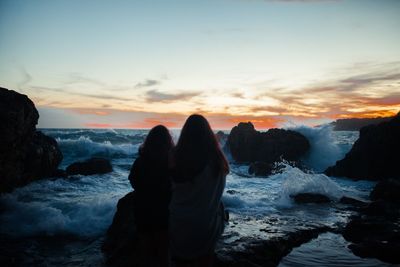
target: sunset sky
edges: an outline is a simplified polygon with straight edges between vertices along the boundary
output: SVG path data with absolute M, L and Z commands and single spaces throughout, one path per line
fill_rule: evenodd
M 40 113 L 39 127 L 138 128 L 148 128 L 160 123 L 173 128 L 181 127 L 186 117 L 192 113 L 201 113 L 208 118 L 214 128 L 228 129 L 242 121 L 251 121 L 259 128 L 277 127 L 297 124 L 316 125 L 339 118 L 354 117 L 368 117 L 392 115 L 400 111 L 400 0 L 172 0 L 168 1 L 44 0 L 0 0 L 0 86 L 28 95 L 34 102 Z

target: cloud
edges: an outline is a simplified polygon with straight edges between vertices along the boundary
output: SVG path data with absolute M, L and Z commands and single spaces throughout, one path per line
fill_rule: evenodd
M 106 116 L 107 116 L 113 113 L 109 110 L 105 109 L 88 109 L 81 108 L 72 110 L 79 114 L 86 115 Z
M 103 82 L 92 78 L 90 78 L 81 73 L 75 72 L 71 73 L 70 72 L 68 79 L 65 83 L 66 84 L 72 84 L 83 83 L 87 83 L 94 84 L 100 86 L 105 86 L 107 85 Z
M 137 83 L 135 86 L 135 88 L 152 87 L 150 86 L 158 85 L 162 82 L 158 81 L 160 80 L 148 79 L 142 82 Z
M 21 66 L 18 68 L 20 72 L 22 77 L 21 76 L 21 80 L 18 84 L 17 82 L 17 87 L 22 93 L 24 90 L 25 85 L 29 84 L 33 79 L 32 77 L 23 66 Z
M 200 95 L 200 93 L 198 92 L 182 93 L 174 94 L 164 93 L 157 90 L 151 90 L 146 92 L 146 100 L 149 102 L 168 102 L 175 101 L 188 100 L 192 98 Z

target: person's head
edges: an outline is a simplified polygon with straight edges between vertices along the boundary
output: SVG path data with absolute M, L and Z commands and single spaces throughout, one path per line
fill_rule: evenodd
M 177 144 L 175 150 L 175 160 L 177 175 L 183 178 L 188 178 L 193 177 L 201 171 L 202 171 L 207 164 L 211 163 L 215 164 L 216 172 L 226 174 L 229 172 L 229 165 L 208 122 L 202 115 L 195 114 L 188 117 L 183 127 Z
M 166 158 L 174 145 L 172 138 L 168 130 L 164 125 L 158 125 L 150 130 L 144 142 L 140 148 L 139 153 L 142 156 L 152 158 Z

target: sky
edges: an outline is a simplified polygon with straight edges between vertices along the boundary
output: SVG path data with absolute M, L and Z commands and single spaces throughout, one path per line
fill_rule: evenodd
M 388 116 L 400 112 L 400 0 L 159 0 L 138 1 L 116 0 L 0 0 L 0 86 L 28 95 L 34 102 L 40 113 L 39 128 L 150 128 L 160 123 L 172 128 L 180 128 L 189 114 L 198 113 L 206 116 L 214 128 L 229 129 L 241 121 L 252 121 L 257 128 L 283 127 L 300 124 L 317 125 L 341 118 Z

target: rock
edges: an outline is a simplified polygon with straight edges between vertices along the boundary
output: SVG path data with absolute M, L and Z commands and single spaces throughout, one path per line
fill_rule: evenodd
M 383 218 L 377 217 L 358 217 L 348 223 L 344 230 L 343 237 L 347 240 L 354 243 L 349 246 L 355 255 L 362 257 L 373 257 L 389 263 L 400 263 L 400 256 L 399 252 L 400 244 L 400 228 L 398 224 Z
M 375 125 L 380 123 L 383 122 L 391 120 L 394 117 L 378 117 L 374 118 L 355 118 L 343 119 L 339 119 L 334 122 L 330 123 L 334 127 L 333 130 L 336 131 L 358 131 L 363 127 L 370 125 Z
M 270 164 L 283 159 L 290 161 L 297 161 L 309 150 L 310 145 L 307 139 L 301 134 L 295 131 L 280 129 L 271 129 L 266 132 L 257 132 L 251 122 L 245 123 L 241 122 L 237 126 L 233 127 L 228 137 L 226 145 L 235 161 L 246 163 L 260 161 Z
M 33 139 L 29 146 L 28 152 L 25 161 L 25 172 L 31 177 L 47 177 L 54 176 L 57 170 L 58 165 L 62 162 L 63 156 L 61 152 L 55 139 L 51 137 L 44 135 L 41 131 L 36 131 Z
M 345 204 L 351 205 L 357 207 L 364 207 L 368 206 L 369 203 L 355 198 L 344 196 L 339 200 L 340 203 Z
M 135 262 L 137 250 L 136 246 L 137 234 L 135 225 L 133 208 L 135 199 L 135 192 L 130 192 L 118 201 L 117 210 L 114 216 L 113 221 L 107 232 L 105 240 L 101 248 L 106 257 L 107 266 L 135 266 Z
M 267 176 L 271 175 L 273 170 L 274 170 L 274 164 L 270 164 L 262 162 L 253 162 L 255 163 L 251 163 L 248 170 L 248 173 L 257 176 Z
M 344 159 L 337 161 L 335 165 L 328 168 L 325 172 L 328 176 L 345 177 L 356 179 L 379 180 L 392 178 L 397 180 L 400 179 L 400 169 L 397 165 L 400 160 L 400 133 L 400 114 L 389 121 L 381 123 L 377 125 L 372 125 L 361 128 L 359 138 L 354 144 L 352 148 L 346 155 Z
M 66 168 L 66 173 L 69 175 L 74 175 L 79 174 L 84 175 L 103 174 L 108 173 L 113 171 L 112 166 L 109 160 L 107 159 L 94 157 L 82 162 L 77 162 L 73 163 Z
M 330 198 L 324 195 L 315 193 L 300 193 L 290 197 L 294 198 L 294 201 L 297 203 L 302 203 L 300 204 L 307 203 L 327 203 L 331 202 Z
M 66 178 L 67 176 L 67 174 L 65 170 L 62 169 L 58 169 L 54 171 L 52 175 L 53 177 L 60 178 Z
M 364 208 L 363 213 L 367 215 L 374 216 L 381 216 L 388 219 L 395 219 L 399 217 L 400 213 L 399 205 L 394 204 L 394 203 L 382 200 L 378 200 L 372 202 Z
M 332 230 L 330 227 L 318 227 L 316 228 L 297 230 L 284 236 L 273 238 L 269 240 L 262 240 L 257 238 L 243 237 L 226 245 L 222 242 L 217 244 L 216 253 L 215 267 L 232 266 L 277 266 L 280 260 L 290 252 L 295 247 L 307 242 L 316 237 L 320 234 Z M 118 201 L 117 210 L 112 223 L 108 230 L 102 247 L 102 251 L 105 256 L 107 266 L 116 267 L 143 266 L 137 263 L 139 257 L 138 236 L 135 226 L 134 215 L 133 209 L 135 198 L 134 192 L 130 192 Z
M 386 180 L 378 182 L 372 191 L 369 197 L 373 200 L 383 200 L 387 201 L 398 202 L 400 203 L 400 180 L 396 180 L 392 179 L 390 180 Z
M 0 88 L 0 192 L 8 192 L 17 187 L 25 185 L 32 181 L 52 175 L 57 168 L 62 159 L 62 154 L 58 147 L 57 143 L 54 139 L 36 131 L 36 126 L 39 116 L 34 104 L 27 96 L 4 88 Z
M 217 247 L 216 252 L 216 261 L 214 265 L 216 267 L 236 267 L 273 266 L 277 266 L 282 258 L 288 254 L 289 254 L 292 249 L 317 237 L 321 233 L 327 232 L 332 229 L 325 227 L 320 227 L 320 228 L 300 230 L 281 237 L 273 238 L 269 240 L 243 240 L 243 238 L 233 242 L 230 248 L 225 248 Z M 241 249 L 232 249 L 232 246 L 239 247 Z

